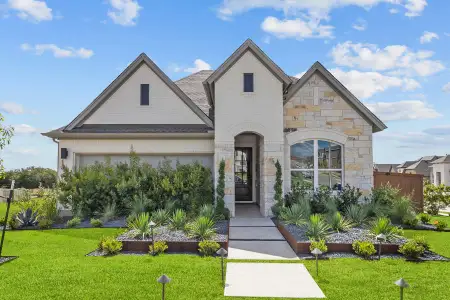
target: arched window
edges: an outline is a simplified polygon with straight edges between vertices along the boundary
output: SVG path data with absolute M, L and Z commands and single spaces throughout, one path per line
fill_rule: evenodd
M 330 141 L 322 140 L 307 140 L 295 144 L 291 146 L 290 151 L 291 184 L 293 187 L 296 182 L 300 182 L 316 189 L 322 186 L 327 186 L 334 190 L 340 190 L 342 186 L 343 170 L 342 157 L 343 153 L 341 145 Z

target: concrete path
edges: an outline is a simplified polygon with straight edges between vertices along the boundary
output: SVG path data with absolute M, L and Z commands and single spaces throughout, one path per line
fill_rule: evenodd
M 324 294 L 311 276 L 303 264 L 295 263 L 290 264 L 260 263 L 227 263 L 226 284 L 224 294 L 225 296 L 246 297 L 264 297 L 287 298 L 325 298 Z

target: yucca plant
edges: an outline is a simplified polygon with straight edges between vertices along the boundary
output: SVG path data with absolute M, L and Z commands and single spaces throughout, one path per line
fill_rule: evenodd
M 185 226 L 187 221 L 187 217 L 185 212 L 183 210 L 179 209 L 177 209 L 172 215 L 172 216 L 170 219 L 170 228 L 174 230 L 183 230 Z
M 158 209 L 157 211 L 153 213 L 151 218 L 154 223 L 158 226 L 162 226 L 167 224 L 169 220 L 169 213 L 164 209 Z
M 136 234 L 137 237 L 142 235 L 142 239 L 143 239 L 150 234 L 150 227 L 149 225 L 150 221 L 150 217 L 148 213 L 142 213 L 132 219 L 128 225 L 129 229 L 133 230 Z
M 103 210 L 101 220 L 105 223 L 115 218 L 116 216 L 116 205 L 113 203 L 106 205 Z
M 214 207 L 210 204 L 204 204 L 200 209 L 199 213 L 199 217 L 206 217 L 213 220 L 215 217 L 215 211 Z
M 288 224 L 292 224 L 298 226 L 305 224 L 308 219 L 310 215 L 311 211 L 309 204 L 305 201 L 301 201 L 303 202 L 296 203 L 291 206 L 292 207 L 282 209 L 280 213 L 280 217 L 284 222 Z
M 38 212 L 33 212 L 32 208 L 28 208 L 28 209 L 20 211 L 16 216 L 16 220 L 19 227 L 36 226 L 38 223 Z
M 367 211 L 366 206 L 356 204 L 352 204 L 354 205 L 351 205 L 346 209 L 345 214 L 346 218 L 350 220 L 356 226 L 360 226 L 366 222 L 367 220 Z
M 381 234 L 385 235 L 387 240 L 389 241 L 395 238 L 402 236 L 402 230 L 395 226 L 391 224 L 391 222 L 388 218 L 384 217 L 381 217 L 371 222 L 369 228 L 370 232 L 375 236 Z
M 149 201 L 147 197 L 142 193 L 138 194 L 140 195 L 134 195 L 133 200 L 131 203 L 130 208 L 130 215 L 132 216 L 136 216 L 146 211 Z
M 342 216 L 339 212 L 335 212 L 334 214 L 328 216 L 328 223 L 332 229 L 336 231 L 337 232 L 344 232 L 349 230 L 353 227 L 353 223 Z
M 214 221 L 212 219 L 205 217 L 200 217 L 188 225 L 188 228 L 189 236 L 202 240 L 206 240 L 210 239 L 216 234 L 215 225 Z
M 312 240 L 318 241 L 322 239 L 324 239 L 330 234 L 330 230 L 331 228 L 323 219 L 321 215 L 317 214 L 314 214 L 310 216 L 309 221 L 304 225 L 306 230 L 305 234 Z

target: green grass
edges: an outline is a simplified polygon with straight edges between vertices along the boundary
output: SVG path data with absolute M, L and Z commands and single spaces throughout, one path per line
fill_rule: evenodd
M 450 246 L 449 248 L 450 240 L 450 232 L 442 232 L 426 230 L 404 230 L 406 238 L 412 238 L 417 235 L 420 236 L 425 236 L 428 241 L 431 245 L 431 250 L 442 255 L 450 258 Z M 447 267 L 450 269 L 450 266 Z
M 7 219 L 10 219 L 12 215 L 19 212 L 20 211 L 20 207 L 18 206 L 17 202 L 12 202 L 11 207 L 10 205 L 9 218 Z M 7 204 L 6 202 L 2 202 L 1 204 L 0 202 L 0 218 L 4 218 L 6 213 L 7 208 Z M 43 199 L 39 198 L 34 198 L 34 200 L 36 200 L 40 203 L 42 203 Z
M 450 216 L 432 216 L 431 223 L 433 223 L 433 222 L 438 220 L 439 221 L 443 221 L 447 223 L 447 228 L 449 228 L 450 226 Z
M 101 236 L 117 234 L 121 229 L 74 229 L 39 231 L 19 231 L 7 232 L 4 255 L 20 255 L 18 259 L 0 266 L 1 289 L 0 299 L 160 299 L 160 287 L 156 282 L 156 278 L 164 273 L 173 279 L 167 289 L 167 299 L 209 299 L 224 299 L 220 276 L 220 260 L 216 258 L 203 258 L 192 255 L 165 255 L 157 257 L 143 256 L 85 257 L 84 255 L 95 248 Z M 398 291 L 393 282 L 403 276 L 412 286 L 406 292 L 406 299 L 431 299 L 435 300 L 448 299 L 447 288 L 450 275 L 450 265 L 444 262 L 410 263 L 400 260 L 365 261 L 358 259 L 336 259 L 320 262 L 322 277 L 318 282 L 328 299 L 344 300 L 351 299 L 396 299 Z M 407 235 L 420 233 L 426 235 L 432 244 L 433 249 L 449 254 L 444 245 L 449 243 L 450 233 L 406 231 Z M 313 275 L 314 269 L 314 261 L 302 261 Z M 233 298 L 237 299 L 252 299 L 250 298 Z

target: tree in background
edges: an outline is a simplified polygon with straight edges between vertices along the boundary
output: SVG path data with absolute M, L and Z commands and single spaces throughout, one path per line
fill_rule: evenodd
M 3 124 L 4 118 L 1 113 L 0 116 L 0 150 L 3 150 L 10 142 L 14 132 L 14 128 L 13 128 L 9 126 L 4 126 Z M 3 179 L 5 174 L 4 173 L 3 161 L 1 157 L 0 160 L 0 179 Z
M 443 184 L 437 186 L 429 182 L 427 182 L 424 187 L 424 196 L 425 208 L 428 213 L 434 215 L 438 215 L 440 209 L 444 208 L 445 206 L 450 205 L 450 187 Z
M 45 188 L 49 188 L 53 187 L 56 183 L 57 177 L 57 173 L 55 170 L 47 168 L 30 166 L 26 168 L 12 170 L 5 172 L 4 180 L 0 180 L 0 186 L 9 186 L 12 180 L 16 180 L 15 187 L 18 188 L 35 189 L 41 186 Z

